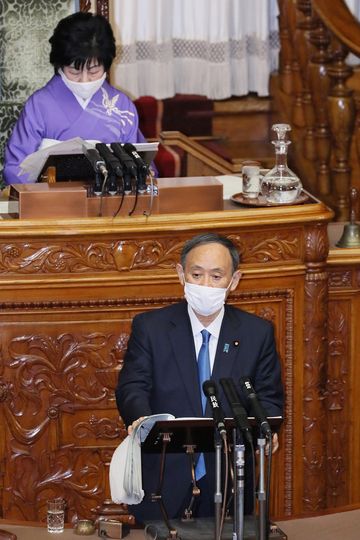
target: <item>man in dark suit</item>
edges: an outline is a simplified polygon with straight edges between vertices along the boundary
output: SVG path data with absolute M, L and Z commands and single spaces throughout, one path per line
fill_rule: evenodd
M 272 325 L 267 321 L 236 308 L 224 305 L 228 294 L 236 288 L 241 277 L 238 252 L 230 239 L 211 233 L 196 236 L 185 243 L 177 270 L 186 301 L 135 316 L 122 371 L 120 373 L 116 396 L 119 411 L 130 432 L 143 416 L 159 413 L 169 413 L 177 417 L 203 417 L 197 361 L 202 344 L 202 332 L 205 328 L 210 333 L 209 348 L 210 377 L 217 383 L 222 378 L 232 378 L 237 385 L 241 376 L 249 377 L 260 401 L 268 416 L 283 415 L 283 392 L 279 360 L 277 355 Z M 191 479 L 188 457 L 184 454 L 172 454 L 167 456 L 163 492 L 163 499 L 170 518 L 181 516 L 189 501 Z M 143 455 L 143 485 L 145 496 L 142 503 L 130 508 L 139 522 L 161 518 L 156 504 L 150 502 L 151 493 L 155 493 L 158 485 L 159 455 Z M 213 515 L 214 473 L 213 454 L 205 454 L 206 474 L 199 481 L 201 492 L 194 515 L 202 516 Z M 219 400 L 227 417 L 233 416 L 219 384 Z M 276 433 L 273 437 L 273 451 L 277 449 L 278 442 Z M 204 416 L 211 417 L 209 404 Z

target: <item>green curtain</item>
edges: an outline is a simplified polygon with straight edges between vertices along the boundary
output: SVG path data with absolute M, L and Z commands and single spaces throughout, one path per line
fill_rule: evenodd
M 21 0 L 0 0 L 0 182 L 2 182 L 3 156 L 5 145 L 25 100 L 37 89 L 44 85 L 53 73 L 53 69 L 49 62 L 50 47 L 48 40 L 52 33 L 55 26 L 60 19 L 75 11 L 76 4 L 75 0 L 30 0 L 25 2 Z

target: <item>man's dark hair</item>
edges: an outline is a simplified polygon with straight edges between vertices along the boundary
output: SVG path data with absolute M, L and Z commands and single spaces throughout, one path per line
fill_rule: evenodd
M 50 62 L 54 67 L 56 73 L 59 68 L 73 64 L 76 69 L 81 69 L 86 65 L 88 68 L 92 59 L 95 59 L 99 64 L 103 65 L 106 71 L 109 69 L 116 53 L 115 41 L 112 29 L 110 24 L 104 16 L 81 12 L 77 12 L 60 20 L 54 31 L 53 35 L 49 40 L 51 45 Z
M 236 247 L 231 240 L 215 233 L 204 233 L 196 236 L 186 241 L 183 247 L 181 254 L 181 264 L 183 268 L 185 268 L 186 258 L 189 252 L 193 249 L 201 245 L 213 243 L 221 244 L 223 246 L 228 249 L 232 261 L 233 273 L 237 270 L 240 260 L 239 254 Z

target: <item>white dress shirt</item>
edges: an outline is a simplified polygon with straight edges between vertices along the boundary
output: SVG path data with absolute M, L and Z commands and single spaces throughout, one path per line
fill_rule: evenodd
M 208 326 L 204 327 L 197 317 L 195 313 L 188 303 L 188 311 L 192 328 L 196 353 L 197 358 L 203 341 L 201 332 L 204 328 L 211 334 L 209 342 L 209 348 L 210 370 L 212 374 L 214 364 L 217 346 L 222 322 L 224 314 L 224 305 L 215 320 Z

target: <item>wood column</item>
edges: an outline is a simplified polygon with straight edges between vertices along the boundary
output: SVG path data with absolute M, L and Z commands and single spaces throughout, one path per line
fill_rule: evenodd
M 327 231 L 326 226 L 321 224 L 314 228 L 306 230 L 306 251 L 305 255 L 306 269 L 305 285 L 304 354 L 303 389 L 303 512 L 318 512 L 326 507 L 326 416 L 325 403 L 327 340 L 326 332 L 327 324 L 328 298 L 326 264 L 328 249 Z

